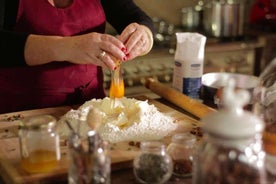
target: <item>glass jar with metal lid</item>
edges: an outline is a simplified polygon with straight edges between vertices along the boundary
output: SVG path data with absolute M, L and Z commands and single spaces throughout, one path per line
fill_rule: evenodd
M 49 115 L 39 115 L 41 116 L 36 116 L 24 119 L 20 125 L 19 138 L 21 157 L 21 167 L 26 171 L 30 173 L 34 173 L 47 172 L 51 171 L 57 167 L 59 163 L 60 157 L 59 135 L 56 132 L 56 120 L 53 116 Z

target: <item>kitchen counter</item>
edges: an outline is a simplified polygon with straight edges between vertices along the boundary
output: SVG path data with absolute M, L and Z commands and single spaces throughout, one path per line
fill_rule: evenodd
M 111 184 L 138 184 L 134 178 L 133 171 L 131 167 L 127 167 L 125 168 L 112 171 L 111 176 Z M 9 135 L 13 133 L 14 129 L 11 129 L 11 132 L 7 131 L 14 123 L 15 125 L 16 119 L 21 116 L 18 116 L 21 112 L 13 112 L 15 113 L 4 114 L 0 114 L 0 135 L 2 139 L 8 137 L 3 137 L 4 133 Z M 188 115 L 189 118 L 188 123 L 197 123 L 198 119 L 184 110 L 174 105 L 162 98 L 158 97 L 153 100 L 157 102 L 155 102 L 159 108 L 164 105 L 168 108 L 171 108 L 173 113 L 178 113 L 178 118 L 184 116 Z M 40 109 L 28 111 L 22 111 L 22 113 L 26 116 L 37 114 L 45 114 L 43 113 L 51 114 L 55 116 L 59 116 L 63 114 L 72 108 L 76 108 L 79 106 L 75 106 L 71 107 L 60 107 L 54 108 Z M 192 184 L 192 177 L 181 178 L 177 178 L 172 176 L 170 180 L 165 184 Z M 44 181 L 41 183 L 53 183 L 67 184 L 66 175 L 63 175 L 63 177 L 55 178 L 54 182 L 52 180 Z M 6 171 L 3 168 L 2 162 L 0 165 L 0 172 L 1 176 L 4 176 Z M 270 176 L 269 180 L 273 183 L 272 181 L 276 181 L 276 177 Z M 8 122 L 9 126 L 7 128 L 7 122 L 3 122 L 3 118 L 11 120 Z M 12 182 L 5 182 L 2 180 L 0 180 L 0 184 L 9 184 Z M 25 182 L 28 183 L 40 183 L 42 182 L 35 180 L 37 182 Z M 2 145 L 2 149 L 7 149 L 9 148 Z M 144 97 L 142 98 L 152 99 L 148 97 Z M 13 171 L 10 167 L 8 171 Z M 12 117 L 15 121 L 12 119 L 8 119 Z
M 119 184 L 123 183 L 130 184 L 138 184 L 135 179 L 133 174 L 133 170 L 131 169 L 126 169 L 124 170 L 123 170 L 112 172 L 112 179 L 111 184 Z M 200 120 L 198 118 L 186 111 L 169 102 L 161 97 L 157 95 L 155 96 L 154 96 L 156 101 L 160 102 L 180 112 L 188 115 L 194 119 L 196 120 Z M 192 184 L 192 177 L 187 177 L 181 178 L 172 176 L 169 181 L 164 184 Z M 152 97 L 151 93 L 149 96 L 147 95 L 148 97 Z
M 123 170 L 115 171 L 111 173 L 111 184 L 138 184 L 138 183 L 135 179 L 133 174 L 133 170 L 131 169 L 125 169 Z M 192 179 L 191 177 L 183 178 L 176 178 L 172 176 L 170 180 L 164 184 L 192 184 Z M 57 180 L 55 183 L 63 184 L 67 184 L 68 183 L 67 180 L 61 180 L 57 182 Z M 5 183 L 0 177 L 0 184 L 7 184 L 9 183 Z M 49 182 L 49 184 L 51 183 L 53 182 Z M 46 181 L 45 184 L 47 183 Z
M 20 158 L 18 155 L 18 143 L 16 147 L 11 146 L 16 144 L 10 144 L 9 139 L 12 140 L 17 137 L 18 125 L 20 118 L 25 117 L 43 114 L 50 114 L 56 117 L 60 117 L 64 114 L 71 109 L 75 109 L 79 106 L 67 106 L 65 107 L 57 107 L 42 109 L 38 109 L 26 111 L 17 112 L 5 114 L 0 114 L 0 139 L 2 147 L 0 149 L 0 175 L 4 178 L 0 183 L 13 183 L 17 180 L 17 183 L 37 183 L 41 182 L 46 183 L 67 183 L 66 167 L 61 164 L 61 169 L 54 173 L 34 175 L 30 175 L 22 171 L 19 166 Z M 198 125 L 198 120 L 188 115 L 183 111 L 179 109 L 165 100 L 161 98 L 154 100 L 148 97 L 143 96 L 139 96 L 138 99 L 148 99 L 149 103 L 153 103 L 161 112 L 167 113 L 174 118 L 176 122 L 181 123 L 181 127 L 188 131 L 193 127 Z M 124 163 L 121 165 L 117 163 L 111 166 L 115 169 L 112 169 L 111 182 L 113 184 L 119 184 L 123 183 L 132 184 L 136 184 L 133 173 L 131 167 L 128 162 L 122 162 Z M 176 178 L 172 177 L 168 184 L 177 184 L 184 183 L 191 184 L 191 178 Z M 125 149 L 126 152 L 129 149 Z
M 135 181 L 135 178 L 134 178 L 132 169 L 127 169 L 129 170 L 125 170 L 117 171 L 112 173 L 112 179 L 111 184 L 137 184 L 139 183 Z M 177 178 L 172 176 L 170 180 L 164 184 L 192 184 L 192 177 L 181 178 Z

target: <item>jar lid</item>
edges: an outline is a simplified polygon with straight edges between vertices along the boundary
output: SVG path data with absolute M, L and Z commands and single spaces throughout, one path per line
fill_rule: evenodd
M 262 132 L 264 128 L 264 123 L 259 117 L 248 111 L 246 111 L 242 108 L 249 102 L 249 92 L 245 90 L 239 89 L 241 90 L 235 90 L 235 79 L 230 79 L 227 86 L 223 88 L 222 101 L 223 99 L 223 109 L 219 110 L 218 112 L 212 113 L 208 115 L 204 118 L 202 118 L 203 125 L 202 126 L 203 131 L 207 132 L 207 133 L 230 138 L 236 138 L 251 137 L 258 133 Z
M 142 141 L 140 145 L 140 147 L 143 151 L 144 150 L 152 152 L 158 152 L 165 149 L 165 144 L 163 142 L 159 141 Z
M 28 129 L 33 130 L 51 128 L 55 127 L 56 123 L 56 118 L 50 115 L 40 115 L 38 116 L 34 116 L 26 118 L 21 122 L 20 127 L 23 129 Z
M 178 134 L 174 134 L 172 138 L 172 142 L 177 143 L 184 144 L 182 143 L 188 144 L 192 144 L 196 142 L 196 136 L 192 135 L 194 134 L 186 133 L 176 133 Z

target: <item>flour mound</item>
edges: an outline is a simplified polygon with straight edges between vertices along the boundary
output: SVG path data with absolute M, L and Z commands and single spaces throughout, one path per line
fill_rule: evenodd
M 143 101 L 132 98 L 123 97 L 112 102 L 110 98 L 107 97 L 103 99 L 93 99 L 84 103 L 78 110 L 71 110 L 65 114 L 64 118 L 68 119 L 71 123 L 74 128 L 77 128 L 79 121 L 76 121 L 81 113 L 83 122 L 82 121 L 80 128 L 80 132 L 85 135 L 90 129 L 89 124 L 94 123 L 93 120 L 96 120 L 100 118 L 85 118 L 91 109 L 92 108 L 97 109 L 101 117 L 101 122 L 97 129 L 99 133 L 103 139 L 112 143 L 127 141 L 136 141 L 157 140 L 161 139 L 166 136 L 177 128 L 176 122 L 175 124 L 172 118 L 158 111 L 158 110 L 154 105 L 150 105 L 147 100 Z M 60 133 L 66 134 L 64 123 L 61 123 L 62 127 L 59 127 Z

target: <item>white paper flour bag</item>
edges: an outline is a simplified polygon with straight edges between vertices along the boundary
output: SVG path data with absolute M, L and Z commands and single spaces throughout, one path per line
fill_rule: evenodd
M 199 99 L 200 97 L 201 79 L 203 72 L 204 53 L 205 49 L 206 37 L 198 33 L 182 32 L 176 33 L 176 37 L 177 43 L 176 47 L 175 58 L 174 56 L 175 62 L 173 76 L 173 84 L 172 82 L 173 87 L 188 96 L 195 99 Z

